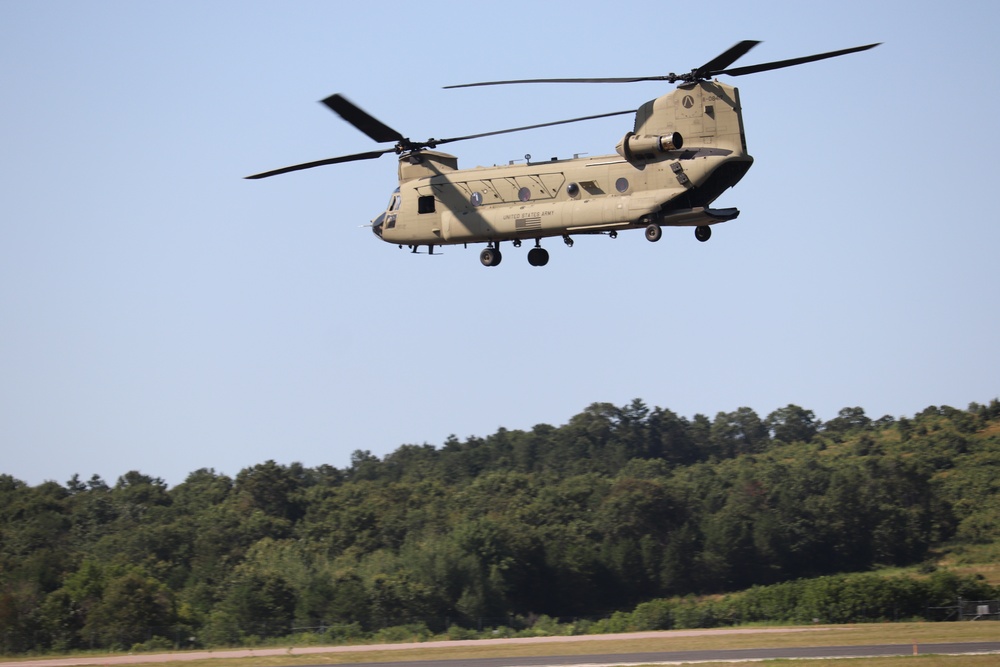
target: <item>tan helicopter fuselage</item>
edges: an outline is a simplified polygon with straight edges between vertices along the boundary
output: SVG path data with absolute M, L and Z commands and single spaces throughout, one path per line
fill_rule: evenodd
M 384 215 L 375 221 L 374 230 L 384 241 L 410 247 L 506 241 L 606 232 L 657 225 L 668 226 L 704 226 L 731 219 L 739 215 L 735 208 L 715 212 L 708 206 L 728 188 L 738 183 L 754 161 L 747 152 L 738 89 L 715 81 L 703 81 L 681 87 L 638 108 L 633 129 L 618 143 L 617 154 L 459 170 L 455 156 L 428 150 L 399 158 L 399 188 Z

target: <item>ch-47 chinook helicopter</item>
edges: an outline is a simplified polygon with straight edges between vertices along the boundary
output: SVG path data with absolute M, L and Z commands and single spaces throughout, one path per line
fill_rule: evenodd
M 393 152 L 399 156 L 398 184 L 385 211 L 371 222 L 372 230 L 381 240 L 417 251 L 424 245 L 432 255 L 436 246 L 485 242 L 479 261 L 486 266 L 497 266 L 502 258 L 500 243 L 509 241 L 516 249 L 525 241 L 535 242 L 526 257 L 532 266 L 544 266 L 550 257 L 540 240 L 559 236 L 571 247 L 576 234 L 606 234 L 613 238 L 624 229 L 644 229 L 648 241 L 659 241 L 663 227 L 692 227 L 699 242 L 710 239 L 712 225 L 737 218 L 737 208 L 712 209 L 711 204 L 727 189 L 739 182 L 754 161 L 747 151 L 738 89 L 712 79 L 720 75 L 739 76 L 808 63 L 870 49 L 874 44 L 746 67 L 728 67 L 760 42 L 747 39 L 689 73 L 627 78 L 531 79 L 464 84 L 447 88 L 528 83 L 611 83 L 657 81 L 680 84 L 677 89 L 642 105 L 637 111 L 629 110 L 458 137 L 413 142 L 336 93 L 321 102 L 378 143 L 394 142 L 393 147 L 294 165 L 246 177 L 256 179 L 318 166 L 375 158 Z M 559 160 L 499 166 L 459 169 L 456 156 L 432 150 L 441 144 L 634 112 L 634 126 L 616 146 L 616 154 Z

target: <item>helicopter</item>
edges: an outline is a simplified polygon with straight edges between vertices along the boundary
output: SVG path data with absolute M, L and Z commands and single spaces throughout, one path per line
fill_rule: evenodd
M 376 158 L 394 152 L 398 157 L 398 183 L 384 211 L 369 223 L 378 238 L 416 253 L 425 245 L 430 255 L 437 246 L 486 243 L 478 258 L 485 267 L 496 267 L 502 260 L 501 243 L 508 242 L 517 249 L 526 241 L 534 242 L 526 257 L 531 266 L 546 266 L 550 255 L 540 242 L 558 236 L 571 248 L 574 234 L 603 234 L 615 239 L 620 231 L 643 228 L 647 241 L 660 241 L 663 227 L 693 227 L 697 241 L 709 241 L 713 225 L 737 219 L 738 208 L 711 208 L 712 202 L 740 181 L 754 162 L 747 151 L 739 89 L 718 81 L 717 76 L 741 76 L 833 58 L 874 48 L 878 43 L 751 66 L 729 67 L 761 42 L 745 39 L 701 66 L 681 74 L 620 78 L 562 78 L 492 81 L 448 86 L 444 88 L 523 84 L 664 82 L 678 85 L 676 89 L 633 109 L 450 138 L 412 141 L 337 93 L 320 102 L 377 143 L 393 143 L 391 147 L 304 163 L 251 175 L 247 179 L 259 179 L 314 167 Z M 459 169 L 457 156 L 434 150 L 442 144 L 633 113 L 634 125 L 617 144 L 614 154 L 533 162 L 527 154 L 524 163 Z

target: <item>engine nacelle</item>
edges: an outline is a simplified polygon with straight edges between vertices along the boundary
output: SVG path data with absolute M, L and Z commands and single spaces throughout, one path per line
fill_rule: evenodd
M 630 162 L 638 160 L 655 158 L 656 154 L 680 149 L 683 145 L 683 140 L 680 132 L 674 132 L 670 135 L 651 136 L 647 135 L 637 135 L 629 131 L 616 146 L 617 153 Z

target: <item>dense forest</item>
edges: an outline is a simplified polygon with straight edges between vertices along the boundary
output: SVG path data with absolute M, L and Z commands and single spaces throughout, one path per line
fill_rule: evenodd
M 931 406 L 912 417 L 870 419 L 860 407 L 848 408 L 824 423 L 809 410 L 791 404 L 762 418 L 750 408 L 688 419 L 637 400 L 628 405 L 593 404 L 561 427 L 541 424 L 528 431 L 499 430 L 486 438 L 449 439 L 440 446 L 406 444 L 382 458 L 356 450 L 347 469 L 264 462 L 231 477 L 202 468 L 173 488 L 146 474 L 131 471 L 110 485 L 99 477 L 30 485 L 0 474 L 0 650 L 7 653 L 72 649 L 231 645 L 307 631 L 327 640 L 409 624 L 433 632 L 488 626 L 523 627 L 543 619 L 587 619 L 607 624 L 625 612 L 657 616 L 645 626 L 672 627 L 695 600 L 715 599 L 712 623 L 796 617 L 792 612 L 762 617 L 763 599 L 781 598 L 810 618 L 837 621 L 830 604 L 806 605 L 805 582 L 822 582 L 823 589 L 906 590 L 892 598 L 895 615 L 914 613 L 956 595 L 1000 596 L 984 580 L 934 571 L 934 551 L 947 544 L 997 544 L 1000 539 L 1000 402 L 956 408 Z M 901 579 L 883 580 L 870 573 L 877 567 L 922 565 Z M 719 594 L 744 590 L 741 611 L 718 612 Z

